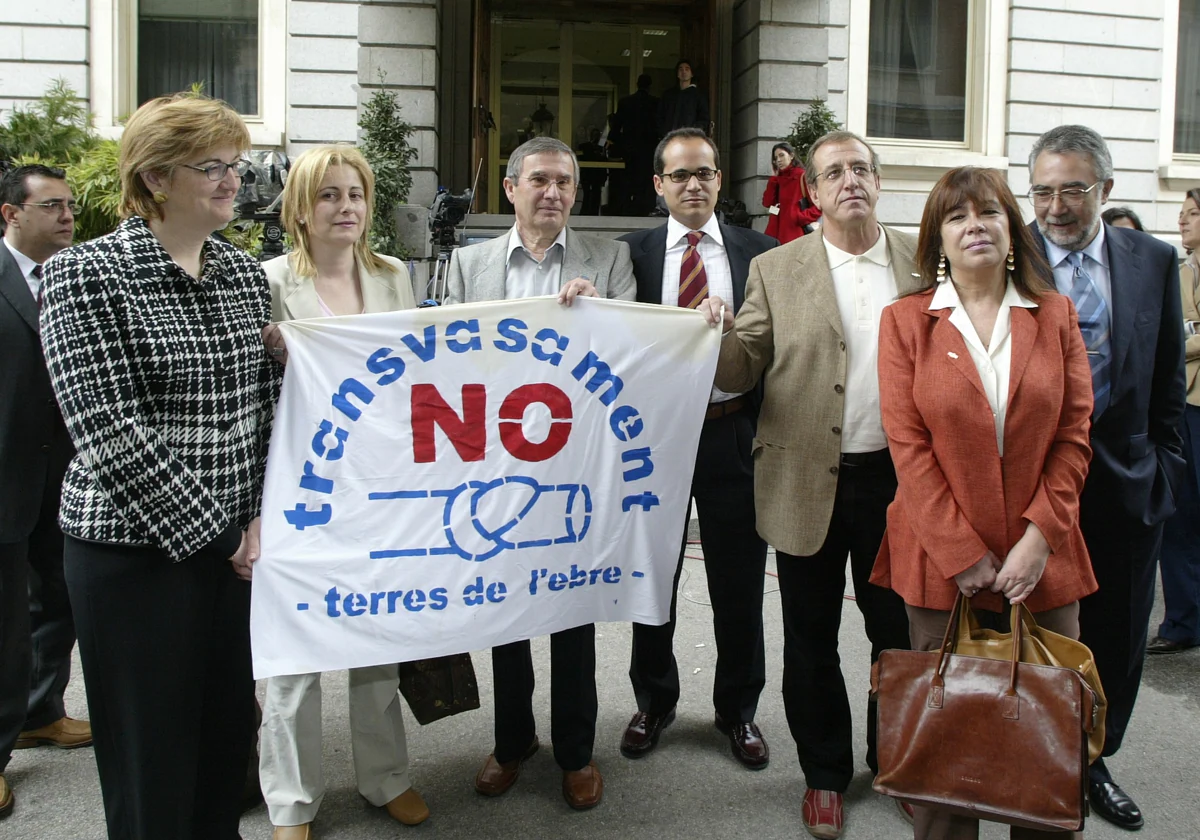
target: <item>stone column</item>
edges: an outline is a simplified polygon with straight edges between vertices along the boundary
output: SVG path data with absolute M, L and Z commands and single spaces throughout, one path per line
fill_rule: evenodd
M 824 0 L 741 0 L 734 7 L 733 82 L 731 143 L 733 160 L 728 168 L 739 176 L 731 185 L 731 196 L 742 200 L 752 214 L 765 214 L 760 199 L 771 171 L 770 148 L 785 137 L 796 117 L 816 99 L 825 99 L 840 120 L 845 121 L 845 71 L 847 10 L 840 7 L 848 4 Z
M 417 129 L 410 140 L 418 153 L 412 164 L 413 186 L 409 198 L 411 204 L 429 205 L 432 201 L 438 185 L 438 117 L 439 105 L 437 87 L 439 71 L 440 46 L 438 38 L 441 0 L 416 0 L 400 3 L 389 0 L 362 0 L 358 12 L 358 95 L 359 113 L 374 91 L 382 87 L 397 93 L 402 117 Z

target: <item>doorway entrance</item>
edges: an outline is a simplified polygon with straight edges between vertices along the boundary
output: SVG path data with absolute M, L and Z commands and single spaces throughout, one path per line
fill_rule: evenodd
M 697 43 L 695 33 L 708 31 L 694 18 L 711 4 L 703 0 L 629 4 L 595 0 L 589 3 L 554 4 L 553 19 L 537 16 L 539 3 L 495 0 L 480 10 L 487 18 L 476 22 L 480 50 L 476 54 L 477 93 L 486 106 L 494 126 L 476 136 L 476 159 L 486 159 L 486 212 L 512 214 L 502 184 L 510 153 L 523 142 L 538 136 L 553 136 L 572 146 L 581 162 L 582 178 L 572 215 L 609 215 L 620 211 L 620 203 L 613 200 L 620 190 L 626 164 L 608 151 L 609 120 L 621 98 L 635 91 L 639 74 L 651 76 L 651 93 L 657 96 L 676 83 L 675 66 L 681 55 L 706 68 L 708 45 Z

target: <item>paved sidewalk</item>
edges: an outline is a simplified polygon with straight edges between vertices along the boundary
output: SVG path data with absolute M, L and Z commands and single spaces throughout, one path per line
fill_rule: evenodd
M 711 683 L 715 652 L 702 562 L 688 560 L 681 583 L 677 653 L 683 685 L 678 721 L 666 732 L 655 754 L 636 762 L 619 755 L 618 740 L 634 708 L 627 675 L 630 633 L 627 625 L 599 625 L 597 646 L 600 712 L 595 756 L 607 782 L 603 804 L 588 813 L 571 812 L 560 795 L 560 775 L 547 748 L 529 762 L 514 789 L 494 801 L 473 792 L 473 776 L 492 745 L 490 656 L 476 655 L 483 709 L 422 728 L 410 721 L 409 747 L 415 784 L 434 814 L 424 826 L 405 829 L 365 803 L 355 792 L 350 756 L 345 673 L 330 673 L 323 678 L 327 793 L 315 828 L 319 840 L 359 840 L 363 838 L 542 838 L 560 840 L 712 838 L 807 839 L 799 817 L 804 786 L 785 719 L 780 692 L 782 636 L 778 595 L 766 595 L 767 682 L 757 719 L 772 749 L 772 763 L 762 772 L 747 772 L 729 754 L 727 744 L 712 726 Z M 1109 766 L 1148 816 L 1138 840 L 1173 840 L 1200 837 L 1197 797 L 1200 785 L 1200 650 L 1148 660 L 1139 704 L 1123 750 Z M 18 796 L 16 813 L 0 822 L 0 840 L 99 840 L 106 835 L 92 750 L 66 752 L 43 748 L 16 752 L 7 774 Z M 890 802 L 872 793 L 862 750 L 869 655 L 858 610 L 847 600 L 842 627 L 842 658 L 854 707 L 859 769 L 848 795 L 847 840 L 912 837 Z M 545 747 L 549 739 L 548 646 L 544 638 L 533 645 L 540 680 L 534 703 Z M 271 829 L 262 805 L 242 819 L 244 840 L 268 840 Z M 79 663 L 67 697 L 69 715 L 87 717 Z M 1113 840 L 1135 836 L 1093 818 L 1085 835 L 1092 840 Z M 985 825 L 983 840 L 1008 837 L 1002 826 Z M 775 578 L 767 577 L 767 592 L 777 591 Z

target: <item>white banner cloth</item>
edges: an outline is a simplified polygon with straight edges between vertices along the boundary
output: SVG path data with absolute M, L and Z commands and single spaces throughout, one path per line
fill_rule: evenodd
M 568 309 L 551 297 L 282 323 L 290 356 L 267 461 L 260 560 L 254 565 L 251 624 L 255 677 L 362 667 L 487 648 L 597 621 L 666 623 L 695 456 L 719 346 L 719 332 L 693 310 L 580 298 Z

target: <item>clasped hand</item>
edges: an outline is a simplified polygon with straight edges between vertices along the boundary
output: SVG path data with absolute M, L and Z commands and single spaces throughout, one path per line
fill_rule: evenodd
M 247 529 L 243 532 L 238 550 L 229 559 L 237 576 L 243 580 L 250 581 L 252 577 L 252 564 L 260 557 L 260 539 L 261 517 L 256 517 L 249 524 Z
M 1048 544 L 1039 528 L 1030 521 L 1025 533 L 1012 548 L 1003 562 L 990 550 L 976 563 L 954 577 L 957 586 L 966 597 L 972 597 L 985 588 L 995 593 L 1002 593 L 1007 600 L 1014 605 L 1023 603 L 1033 591 L 1043 574 L 1050 551 Z

